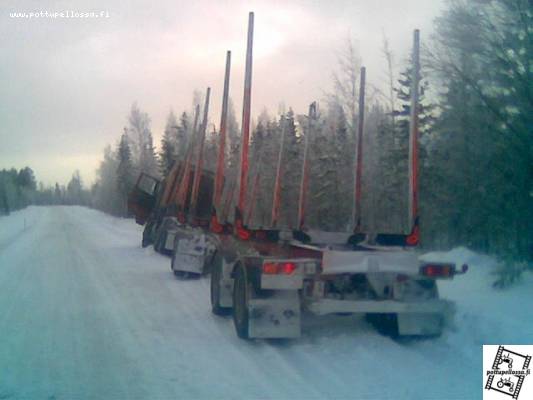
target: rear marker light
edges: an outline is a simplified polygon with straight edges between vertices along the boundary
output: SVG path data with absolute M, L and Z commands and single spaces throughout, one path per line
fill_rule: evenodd
M 455 274 L 460 274 L 458 275 L 465 274 L 468 270 L 468 266 L 467 264 L 463 264 L 461 268 L 460 273 L 459 271 L 455 271 Z

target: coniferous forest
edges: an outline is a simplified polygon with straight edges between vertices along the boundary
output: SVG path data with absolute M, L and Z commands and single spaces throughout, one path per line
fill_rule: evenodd
M 420 102 L 420 204 L 421 242 L 423 247 L 439 249 L 462 246 L 501 257 L 503 273 L 497 285 L 508 284 L 533 262 L 533 12 L 529 0 L 498 0 L 490 1 L 450 1 L 435 22 L 434 35 L 423 39 Z M 354 45 L 350 42 L 340 48 L 331 89 L 318 103 L 317 114 L 311 125 L 305 112 L 298 114 L 289 106 L 277 113 L 265 109 L 253 122 L 250 155 L 250 189 L 255 185 L 258 194 L 249 223 L 257 226 L 268 225 L 278 156 L 283 136 L 283 176 L 281 196 L 281 221 L 289 227 L 296 214 L 304 141 L 309 139 L 311 159 L 308 226 L 328 231 L 346 231 L 350 229 L 353 198 L 355 140 L 358 121 L 359 73 L 362 62 Z M 194 105 L 203 105 L 202 94 L 194 93 L 192 109 L 169 114 L 159 147 L 154 144 L 150 117 L 135 103 L 132 107 L 123 132 L 117 132 L 115 145 L 105 148 L 95 184 L 85 188 L 77 171 L 66 187 L 38 185 L 32 169 L 0 170 L 0 209 L 7 212 L 32 204 L 86 204 L 117 216 L 127 216 L 126 198 L 141 171 L 160 178 L 169 171 L 173 162 L 184 158 L 194 125 Z M 386 82 L 369 82 L 365 111 L 365 126 L 363 140 L 362 225 L 367 232 L 405 232 L 409 230 L 407 219 L 409 109 L 412 65 L 409 54 L 396 54 L 384 37 L 382 50 Z M 237 111 L 230 105 L 226 151 L 226 198 L 237 175 L 240 131 Z M 208 129 L 205 147 L 205 167 L 214 170 L 218 132 Z

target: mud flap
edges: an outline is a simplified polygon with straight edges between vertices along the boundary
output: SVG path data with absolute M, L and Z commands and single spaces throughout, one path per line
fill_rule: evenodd
M 172 260 L 172 270 L 177 271 L 190 272 L 202 275 L 205 261 L 205 250 L 206 246 L 205 235 L 187 235 L 180 232 L 176 235 L 174 248 L 175 248 Z
M 203 274 L 206 261 L 212 258 L 216 248 L 212 242 L 203 234 L 199 234 L 180 232 L 176 232 L 173 236 L 175 237 L 174 248 L 174 253 L 172 257 L 172 269 L 175 271 L 192 272 L 196 274 Z
M 438 313 L 400 313 L 397 315 L 398 329 L 398 334 L 401 336 L 433 336 L 440 335 L 443 328 L 445 315 Z
M 298 338 L 301 334 L 301 317 L 300 300 L 298 291 L 294 290 L 277 291 L 272 297 L 251 299 L 249 302 L 249 338 Z

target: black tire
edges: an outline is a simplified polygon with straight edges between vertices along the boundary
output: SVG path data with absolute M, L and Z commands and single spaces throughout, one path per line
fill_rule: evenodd
M 164 246 L 166 241 L 167 232 L 164 226 L 163 227 L 162 226 L 157 234 L 156 239 L 154 243 L 154 250 L 159 253 L 164 254 L 165 252 Z
M 142 242 L 141 244 L 143 248 L 145 248 L 152 244 L 151 236 L 151 232 L 153 224 L 152 222 L 148 222 L 145 226 L 142 236 Z
M 186 271 L 183 271 L 173 270 L 175 276 L 178 278 L 182 280 L 189 279 L 191 273 Z
M 374 326 L 377 331 L 381 334 L 393 338 L 398 338 L 399 334 L 397 314 L 393 313 L 381 314 L 374 313 L 370 313 L 365 316 L 367 321 Z
M 233 296 L 233 319 L 236 332 L 239 338 L 244 339 L 249 339 L 249 325 L 248 304 L 249 290 L 248 283 L 246 280 L 245 272 L 242 266 L 238 266 L 235 274 Z
M 220 283 L 222 276 L 222 257 L 217 253 L 214 257 L 212 265 L 211 275 L 210 280 L 210 293 L 211 305 L 212 313 L 216 315 L 221 316 L 229 315 L 231 312 L 231 307 L 222 307 L 220 304 Z

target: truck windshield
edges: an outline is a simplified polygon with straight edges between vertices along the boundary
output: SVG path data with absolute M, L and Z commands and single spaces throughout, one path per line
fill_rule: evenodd
M 155 189 L 157 184 L 157 180 L 147 175 L 143 174 L 140 179 L 138 185 L 139 190 L 140 190 L 150 195 L 152 195 L 155 193 Z

